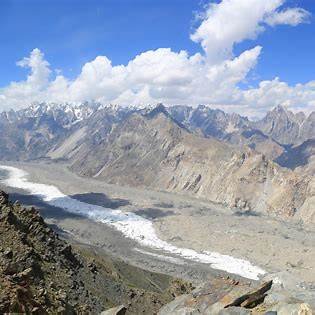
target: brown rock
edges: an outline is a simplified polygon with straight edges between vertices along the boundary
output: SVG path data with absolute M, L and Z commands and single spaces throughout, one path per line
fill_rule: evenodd
M 101 315 L 125 315 L 127 310 L 127 309 L 124 305 L 120 305 L 120 306 L 113 308 L 110 309 L 102 312 Z
M 263 302 L 264 299 L 266 295 L 265 292 L 266 292 L 271 289 L 273 281 L 272 280 L 262 284 L 260 287 L 237 298 L 233 301 L 225 306 L 225 308 L 231 307 L 234 306 L 240 306 L 248 308 L 252 308 Z

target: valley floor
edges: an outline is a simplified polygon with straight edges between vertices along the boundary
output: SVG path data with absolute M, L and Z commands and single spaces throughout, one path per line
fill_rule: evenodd
M 214 251 L 238 258 L 245 259 L 267 271 L 266 277 L 275 279 L 296 296 L 308 301 L 315 301 L 315 226 L 305 226 L 296 221 L 284 221 L 251 212 L 243 213 L 201 200 L 173 194 L 121 187 L 111 185 L 92 179 L 81 178 L 68 171 L 66 165 L 41 163 L 14 163 L 2 162 L 1 165 L 11 165 L 22 169 L 28 172 L 30 181 L 57 186 L 64 193 L 76 199 L 92 204 L 100 205 L 112 209 L 129 211 L 145 217 L 151 220 L 160 238 L 179 247 L 193 249 L 199 251 Z M 0 187 L 9 192 L 12 198 L 17 199 L 26 204 L 35 204 L 41 208 L 46 221 L 62 232 L 65 237 L 78 242 L 87 243 L 126 260 L 135 265 L 154 271 L 166 273 L 198 282 L 215 277 L 224 273 L 220 271 L 211 269 L 205 264 L 188 262 L 184 259 L 145 248 L 122 236 L 120 232 L 102 224 L 49 207 L 33 196 L 28 196 L 22 191 L 5 187 Z

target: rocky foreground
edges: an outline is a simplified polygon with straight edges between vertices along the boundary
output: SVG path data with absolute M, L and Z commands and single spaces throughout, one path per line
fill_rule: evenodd
M 148 272 L 111 258 L 97 255 L 88 247 L 80 245 L 72 246 L 60 238 L 44 221 L 35 208 L 25 208 L 17 203 L 13 204 L 9 202 L 7 193 L 0 192 L 0 313 L 69 314 L 129 314 L 158 314 L 162 315 L 181 314 L 312 314 L 311 306 L 296 299 L 284 295 L 280 286 L 269 281 L 262 283 L 256 283 L 230 277 L 219 276 L 210 283 L 203 284 L 194 289 L 192 284 L 165 275 Z
M 124 304 L 127 310 L 127 314 L 154 314 L 165 304 L 170 301 L 176 296 L 190 291 L 191 285 L 182 281 L 163 275 L 151 273 L 108 258 L 98 257 L 90 250 L 82 247 L 74 249 L 57 235 L 43 220 L 35 208 L 25 208 L 17 204 L 11 204 L 8 200 L 8 195 L 0 191 L 0 314 L 6 313 L 49 314 L 55 313 L 66 314 L 96 314 L 117 305 Z

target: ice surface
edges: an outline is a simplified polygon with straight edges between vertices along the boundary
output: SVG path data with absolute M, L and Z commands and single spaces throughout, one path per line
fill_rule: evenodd
M 32 194 L 37 196 L 50 205 L 61 208 L 68 212 L 81 215 L 95 221 L 109 225 L 121 232 L 127 237 L 137 241 L 140 245 L 163 251 L 190 260 L 202 263 L 209 264 L 212 268 L 221 270 L 251 279 L 258 280 L 260 275 L 267 273 L 262 269 L 253 265 L 248 261 L 230 256 L 208 251 L 200 252 L 190 249 L 177 247 L 167 242 L 160 239 L 157 235 L 151 221 L 147 219 L 130 212 L 124 212 L 119 210 L 115 210 L 79 201 L 64 194 L 55 186 L 31 182 L 28 179 L 28 173 L 20 169 L 9 166 L 0 166 L 0 169 L 8 172 L 8 178 L 3 180 L 2 183 L 8 186 L 25 190 Z

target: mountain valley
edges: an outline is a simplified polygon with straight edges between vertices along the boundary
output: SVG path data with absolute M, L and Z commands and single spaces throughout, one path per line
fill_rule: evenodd
M 187 106 L 176 106 L 167 108 L 160 104 L 156 107 L 140 109 L 87 103 L 80 105 L 58 105 L 40 104 L 19 112 L 3 112 L 0 120 L 1 136 L 1 160 L 23 160 L 46 159 L 67 162 L 71 170 L 80 175 L 96 178 L 111 183 L 156 189 L 179 193 L 186 193 L 231 207 L 291 217 L 312 200 L 313 196 L 312 190 L 314 169 L 312 161 L 314 144 L 314 113 L 307 117 L 301 113 L 295 114 L 279 106 L 259 121 L 254 122 L 235 114 L 229 114 L 202 106 L 195 109 Z M 288 143 L 285 139 L 287 133 L 292 134 L 292 143 Z M 313 215 L 308 215 L 306 221 L 312 221 Z
M 239 261 L 257 272 L 260 283 L 276 279 L 263 310 L 267 310 L 270 305 L 292 305 L 293 301 L 312 303 L 314 298 L 315 269 L 313 265 L 315 220 L 314 141 L 314 115 L 295 114 L 279 106 L 257 122 L 235 114 L 229 114 L 203 106 L 195 108 L 184 106 L 165 107 L 161 104 L 144 108 L 109 106 L 93 103 L 59 105 L 42 103 L 19 111 L 3 112 L 0 117 L 0 188 L 9 192 L 13 200 L 19 200 L 28 205 L 36 205 L 47 222 L 74 246 L 91 246 L 98 256 L 112 259 L 121 259 L 128 264 L 123 268 L 140 268 L 191 282 L 198 286 L 207 278 L 207 283 L 215 283 L 221 290 L 226 284 L 224 279 L 227 273 L 237 282 L 248 276 L 257 279 L 247 269 L 236 276 L 233 265 Z M 172 314 L 171 309 L 182 309 L 183 297 L 161 310 L 161 314 Z M 169 296 L 159 296 L 155 310 L 171 300 Z M 151 247 L 150 237 L 162 244 L 160 248 Z M 137 235 L 138 220 L 143 232 L 135 239 L 129 231 Z M 102 219 L 103 211 L 111 213 L 110 220 Z M 146 302 L 146 310 L 152 310 L 151 297 Z M 231 259 L 231 263 L 224 267 L 223 259 Z M 131 306 L 126 311 L 134 314 L 136 309 Z M 146 229 L 153 228 L 154 238 Z M 287 142 L 286 134 L 290 134 L 291 143 Z M 73 207 L 83 207 L 78 213 Z

